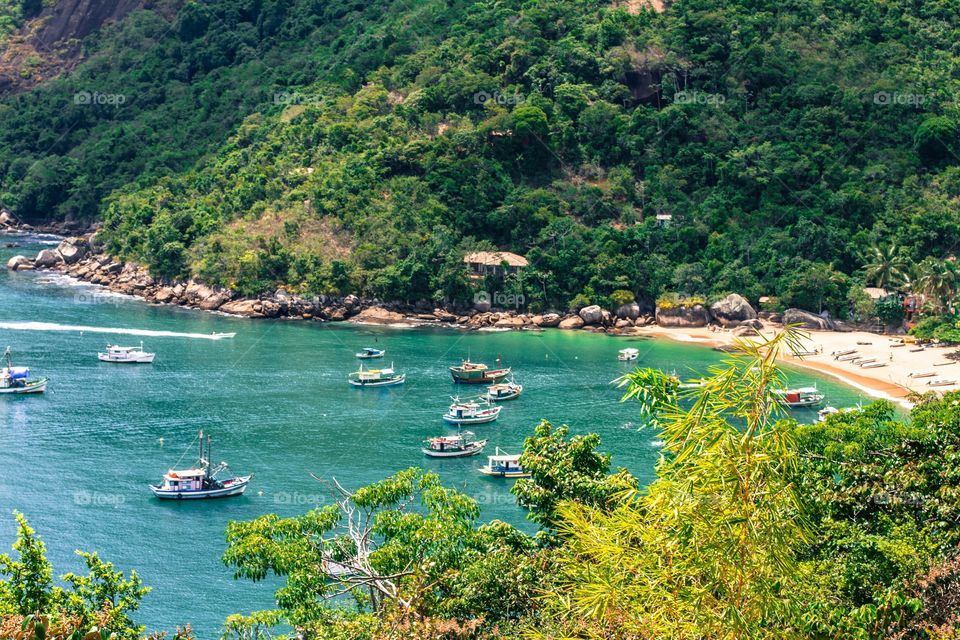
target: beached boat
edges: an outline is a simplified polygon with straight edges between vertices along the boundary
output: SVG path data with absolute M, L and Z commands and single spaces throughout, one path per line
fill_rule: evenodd
M 449 367 L 451 374 L 455 382 L 470 384 L 486 384 L 495 383 L 511 374 L 511 368 L 505 368 L 489 369 L 486 364 L 480 363 L 473 363 L 468 360 L 464 360 L 461 365 Z
M 228 497 L 240 495 L 246 490 L 252 475 L 231 477 L 223 480 L 218 479 L 217 475 L 227 469 L 228 465 L 224 461 L 214 467 L 210 461 L 210 439 L 208 435 L 205 443 L 203 431 L 198 434 L 199 446 L 199 455 L 196 467 L 179 470 L 170 470 L 164 475 L 162 484 L 149 486 L 155 496 L 161 499 L 207 499 Z
M 858 365 L 862 368 L 879 368 L 887 366 L 888 362 L 878 361 L 871 361 L 867 362 L 863 362 Z
M 523 386 L 513 381 L 505 383 L 499 383 L 488 387 L 487 399 L 490 401 L 506 401 L 518 398 L 521 394 L 523 390 Z
M 486 475 L 505 478 L 520 478 L 529 477 L 530 473 L 524 470 L 519 462 L 519 455 L 512 455 L 503 453 L 498 447 L 494 456 L 488 456 L 487 464 L 479 469 L 480 472 Z
M 382 387 L 402 384 L 405 380 L 405 374 L 397 374 L 391 364 L 390 368 L 364 370 L 362 366 L 359 371 L 349 374 L 348 382 L 355 387 Z
M 925 382 L 927 386 L 935 387 L 944 386 L 951 386 L 957 384 L 957 381 L 953 379 L 936 379 Z
M 822 403 L 824 399 L 824 395 L 818 391 L 817 387 L 802 387 L 793 389 L 777 389 L 773 391 L 775 398 L 783 405 L 791 408 L 808 407 L 816 406 Z
M 31 378 L 29 367 L 14 366 L 10 350 L 8 346 L 3 355 L 4 366 L 0 373 L 0 394 L 7 394 L 16 395 L 38 393 L 44 392 L 48 382 L 48 378 Z
M 831 352 L 831 355 L 835 357 L 843 356 L 853 354 L 857 352 L 857 349 L 846 349 L 844 350 L 839 350 Z
M 488 423 L 497 419 L 502 409 L 501 406 L 492 405 L 488 402 L 482 404 L 476 401 L 469 401 L 463 402 L 455 397 L 446 414 L 443 415 L 443 420 L 451 424 L 459 425 Z
M 371 359 L 380 358 L 384 357 L 385 353 L 385 349 L 380 349 L 369 347 L 364 347 L 361 351 L 355 354 L 356 358 L 361 359 Z
M 806 357 L 815 356 L 820 354 L 820 350 L 792 350 L 790 354 L 794 357 Z
M 908 377 L 913 378 L 917 378 L 932 377 L 938 374 L 934 371 L 922 371 L 920 372 L 912 372 L 908 374 Z
M 422 448 L 422 452 L 429 457 L 440 458 L 455 458 L 472 456 L 482 452 L 488 440 L 469 440 L 464 436 L 473 434 L 469 432 L 462 432 L 456 435 L 435 437 L 426 441 L 429 446 Z
M 618 361 L 629 361 L 636 360 L 639 356 L 639 350 L 635 348 L 627 348 L 619 350 L 618 355 Z
M 861 366 L 872 363 L 877 362 L 877 358 L 861 358 L 863 359 L 858 359 L 851 361 L 851 364 L 855 364 Z
M 863 357 L 857 354 L 857 351 L 852 353 L 846 354 L 838 356 L 835 356 L 835 360 L 840 361 L 847 361 L 856 360 Z
M 139 347 L 132 346 L 130 347 L 108 344 L 106 353 L 98 352 L 98 359 L 101 361 L 115 363 L 152 363 L 155 357 L 155 353 L 144 352 L 143 343 L 141 342 Z

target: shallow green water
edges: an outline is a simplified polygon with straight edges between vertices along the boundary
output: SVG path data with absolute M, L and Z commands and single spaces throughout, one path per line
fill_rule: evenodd
M 494 446 L 516 453 L 541 418 L 570 425 L 575 432 L 597 431 L 616 464 L 649 481 L 658 450 L 652 433 L 636 431 L 636 406 L 618 404 L 619 393 L 609 382 L 629 367 L 616 361 L 616 350 L 631 345 L 641 349 L 640 364 L 685 374 L 721 360 L 722 354 L 700 347 L 649 340 L 625 340 L 582 332 L 506 333 L 463 333 L 448 329 L 401 329 L 301 322 L 244 320 L 104 295 L 96 288 L 43 274 L 0 272 L 0 346 L 12 346 L 18 363 L 52 379 L 45 396 L 0 399 L 0 550 L 8 548 L 16 533 L 10 511 L 23 510 L 46 542 L 57 572 L 81 570 L 73 549 L 95 550 L 122 569 L 136 568 L 153 589 L 136 618 L 153 630 L 190 622 L 202 640 L 215 637 L 226 614 L 272 607 L 272 583 L 237 582 L 221 561 L 225 523 L 271 512 L 292 515 L 329 500 L 329 493 L 309 473 L 356 488 L 414 464 L 437 471 L 449 483 L 479 500 L 485 519 L 498 518 L 530 529 L 504 482 L 477 474 L 482 458 L 433 462 L 421 456 L 422 439 L 449 431 L 440 420 L 452 394 L 479 393 L 479 388 L 453 386 L 446 368 L 466 355 L 491 363 L 500 355 L 526 389 L 522 398 L 506 404 L 499 422 L 472 428 Z M 246 496 L 225 500 L 181 504 L 155 500 L 146 487 L 177 461 L 201 428 L 214 435 L 214 460 L 228 460 L 235 473 L 256 473 Z M 403 387 L 357 391 L 346 384 L 346 375 L 358 366 L 352 354 L 365 345 L 379 345 L 408 381 Z M 138 344 L 158 353 L 154 365 L 128 366 L 99 363 L 95 353 L 108 342 Z M 792 374 L 795 383 L 817 383 L 836 407 L 857 403 L 860 393 L 805 371 Z M 92 332 L 91 328 L 116 328 L 183 333 L 197 336 L 143 336 Z M 48 327 L 11 325 L 30 322 L 89 328 L 55 332 Z M 236 339 L 215 341 L 201 337 L 212 332 L 237 332 Z M 3 261 L 15 252 L 35 252 L 40 246 L 0 250 Z M 813 410 L 797 416 L 812 421 Z

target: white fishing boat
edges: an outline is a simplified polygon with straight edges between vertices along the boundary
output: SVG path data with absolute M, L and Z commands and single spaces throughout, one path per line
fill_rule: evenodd
M 390 368 L 364 370 L 362 366 L 359 371 L 351 373 L 348 382 L 353 386 L 362 388 L 371 387 L 382 387 L 403 384 L 405 380 L 405 374 L 396 374 L 392 364 Z
M 849 361 L 856 360 L 864 356 L 857 355 L 857 351 L 852 353 L 845 354 L 843 355 L 835 356 L 835 360 L 840 361 Z
M 176 470 L 171 469 L 164 475 L 162 484 L 149 486 L 155 496 L 161 499 L 207 499 L 228 497 L 240 495 L 246 490 L 252 475 L 232 477 L 222 480 L 218 479 L 217 475 L 229 467 L 224 461 L 213 467 L 210 461 L 210 437 L 206 438 L 206 447 L 202 430 L 198 436 L 200 450 L 197 464 L 194 468 Z
M 521 394 L 524 387 L 513 381 L 505 383 L 500 383 L 489 386 L 487 390 L 487 399 L 492 402 L 499 402 L 511 400 L 518 398 Z
M 825 396 L 815 387 L 803 387 L 792 389 L 776 389 L 772 392 L 778 402 L 787 407 L 793 408 L 817 406 L 823 402 Z
M 865 358 L 861 359 L 857 359 L 850 362 L 862 367 L 867 364 L 877 362 L 877 358 Z
M 935 371 L 922 371 L 920 372 L 912 372 L 908 374 L 908 377 L 913 378 L 919 378 L 932 377 L 937 375 Z
M 385 353 L 385 349 L 379 349 L 371 347 L 365 347 L 360 351 L 355 354 L 356 358 L 361 359 L 373 359 L 380 358 L 384 357 Z
M 876 361 L 869 362 L 864 362 L 859 364 L 861 368 L 878 368 L 887 366 L 888 362 Z
M 101 361 L 115 363 L 152 363 L 155 357 L 155 353 L 144 352 L 143 343 L 142 341 L 139 347 L 133 346 L 126 346 L 112 345 L 108 344 L 106 353 L 98 352 L 98 359 Z
M 618 355 L 618 361 L 629 361 L 636 360 L 639 356 L 639 350 L 635 348 L 627 348 L 619 350 Z
M 500 359 L 498 356 L 497 360 L 498 368 L 494 369 L 490 369 L 486 364 L 472 362 L 468 359 L 463 361 L 461 365 L 453 366 L 449 368 L 454 381 L 458 383 L 471 384 L 486 384 L 495 383 L 505 378 L 511 374 L 511 368 L 505 368 L 499 367 Z
M 951 386 L 957 384 L 957 381 L 953 379 L 936 379 L 925 382 L 927 386 L 935 387 L 944 386 Z
M 843 350 L 837 350 L 830 353 L 836 358 L 842 356 L 853 354 L 857 352 L 857 349 L 847 349 Z
M 8 346 L 4 353 L 4 366 L 0 373 L 0 394 L 20 395 L 25 394 L 41 393 L 45 391 L 48 382 L 48 378 L 31 378 L 29 367 L 14 366 L 10 350 Z
M 456 435 L 435 437 L 426 441 L 428 446 L 421 449 L 426 456 L 436 458 L 455 458 L 472 456 L 481 453 L 487 443 L 487 440 L 469 440 L 464 436 L 475 435 L 470 432 L 463 432 Z
M 498 447 L 494 456 L 488 456 L 488 463 L 479 469 L 480 472 L 486 475 L 505 478 L 522 478 L 529 477 L 530 473 L 524 470 L 519 462 L 519 455 L 504 454 Z
M 487 401 L 483 403 L 472 401 L 461 402 L 458 397 L 454 397 L 453 402 L 450 406 L 447 413 L 443 415 L 443 420 L 451 424 L 459 425 L 489 423 L 496 420 L 502 410 L 501 406 L 492 405 Z

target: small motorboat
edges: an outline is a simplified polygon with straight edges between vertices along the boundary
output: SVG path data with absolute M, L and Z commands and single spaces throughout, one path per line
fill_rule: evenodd
M 453 402 L 450 406 L 447 413 L 443 415 L 443 420 L 451 424 L 459 425 L 488 423 L 496 420 L 502 410 L 501 406 L 490 405 L 489 401 L 483 404 L 475 401 L 460 402 L 459 398 L 454 397 Z
M 860 368 L 878 368 L 887 366 L 888 362 L 876 361 L 872 361 L 868 362 L 864 362 L 860 363 Z
M 405 380 L 405 374 L 396 374 L 392 364 L 390 368 L 364 370 L 362 366 L 359 371 L 351 373 L 348 382 L 353 386 L 362 388 L 371 387 L 382 387 L 403 384 Z
M 236 337 L 236 332 L 214 332 L 210 335 L 215 339 L 227 339 Z
M 9 346 L 4 353 L 4 366 L 0 371 L 0 394 L 20 395 L 25 394 L 41 393 L 45 391 L 48 381 L 45 377 L 31 379 L 29 367 L 14 366 Z
M 523 469 L 519 462 L 519 455 L 512 455 L 503 453 L 498 447 L 494 456 L 488 456 L 488 463 L 479 469 L 480 473 L 491 476 L 506 478 L 521 478 L 530 477 L 531 474 Z
M 854 352 L 837 356 L 836 355 L 834 359 L 838 361 L 849 361 L 856 360 L 862 357 L 855 350 Z
M 198 435 L 200 446 L 199 458 L 196 467 L 182 470 L 170 470 L 164 475 L 162 485 L 149 485 L 156 498 L 181 500 L 188 499 L 207 499 L 228 497 L 240 495 L 246 490 L 252 475 L 232 477 L 222 480 L 215 477 L 221 472 L 227 469 L 228 465 L 223 462 L 213 468 L 210 462 L 210 439 L 208 435 L 204 445 L 204 435 L 202 431 Z
M 98 352 L 98 359 L 103 362 L 120 363 L 152 363 L 155 357 L 155 353 L 144 352 L 143 343 L 141 342 L 139 347 L 130 347 L 107 344 L 107 353 Z
M 944 386 L 949 386 L 956 385 L 957 381 L 953 379 L 936 379 L 925 382 L 927 386 L 935 387 Z
M 621 349 L 618 353 L 618 361 L 629 361 L 636 360 L 639 356 L 639 350 L 635 348 L 627 348 Z
M 499 383 L 488 387 L 487 399 L 492 402 L 513 400 L 520 396 L 524 387 L 513 381 L 505 383 Z
M 912 372 L 908 374 L 908 377 L 913 378 L 919 378 L 932 377 L 938 374 L 934 371 L 922 371 L 920 372 Z
M 853 354 L 857 352 L 857 349 L 846 349 L 844 350 L 839 350 L 831 352 L 831 355 L 835 357 L 843 356 Z
M 807 357 L 819 355 L 819 350 L 792 350 L 790 354 L 794 357 Z
M 507 377 L 511 372 L 511 368 L 505 368 L 489 369 L 487 365 L 482 363 L 475 363 L 465 359 L 460 365 L 450 367 L 451 374 L 455 382 L 459 383 L 474 384 L 488 384 L 495 383 L 502 379 Z
M 862 359 L 858 359 L 851 361 L 851 364 L 855 364 L 861 366 L 872 363 L 877 362 L 877 358 L 864 358 Z
M 369 347 L 365 347 L 360 351 L 355 354 L 356 358 L 361 359 L 373 359 L 380 358 L 384 357 L 385 353 L 385 349 L 380 349 Z
M 825 396 L 815 387 L 804 387 L 792 389 L 775 389 L 772 393 L 780 404 L 790 408 L 811 407 L 816 406 L 822 403 Z
M 435 437 L 426 441 L 428 446 L 421 449 L 426 456 L 436 458 L 456 458 L 476 455 L 482 452 L 488 440 L 467 440 L 466 435 L 474 435 L 469 432 L 463 432 L 456 435 Z

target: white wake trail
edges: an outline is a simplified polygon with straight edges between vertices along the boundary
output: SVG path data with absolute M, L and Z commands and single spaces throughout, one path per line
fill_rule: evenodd
M 41 322 L 0 322 L 0 329 L 30 331 L 88 332 L 93 333 L 113 334 L 158 337 L 177 337 L 197 339 L 217 340 L 234 337 L 235 333 L 216 333 L 208 334 L 150 330 L 142 329 L 100 327 L 76 325 L 69 325 Z

